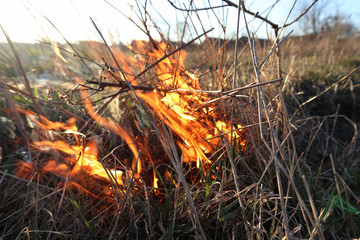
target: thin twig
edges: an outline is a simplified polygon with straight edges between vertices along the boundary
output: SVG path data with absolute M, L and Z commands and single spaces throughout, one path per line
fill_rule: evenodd
M 193 12 L 202 11 L 211 10 L 213 9 L 226 7 L 229 5 L 224 5 L 212 6 L 204 8 L 200 8 L 190 9 L 182 8 L 175 5 L 175 3 L 174 3 L 170 0 L 168 0 L 169 4 L 174 8 L 177 10 L 187 12 Z
M 197 93 L 204 93 L 214 95 L 216 95 L 233 96 L 244 90 L 249 89 L 260 86 L 270 84 L 284 80 L 282 79 L 275 79 L 265 82 L 257 83 L 253 83 L 243 87 L 241 87 L 226 91 L 220 90 L 205 90 L 185 89 L 175 88 L 161 89 L 154 87 L 147 87 L 143 86 L 131 85 L 134 90 L 152 91 L 157 90 L 170 93 L 173 92 Z M 91 80 L 86 82 L 90 84 L 95 84 L 100 86 L 100 88 L 111 87 L 117 87 L 122 88 L 122 90 L 130 91 L 129 87 L 121 83 L 104 82 L 100 82 Z
M 279 48 L 283 41 L 287 39 L 293 32 L 293 30 L 291 30 L 290 33 L 285 36 L 281 41 L 277 43 L 277 45 L 273 48 L 272 49 L 269 53 L 259 65 L 259 69 L 261 69 L 264 64 L 267 60 L 277 48 Z
M 137 75 L 136 77 L 139 77 L 159 63 L 163 61 L 165 59 L 188 46 L 203 36 L 207 35 L 210 32 L 214 30 L 214 28 L 211 28 L 211 29 L 198 36 L 187 43 L 183 45 L 175 50 L 169 53 L 164 55 L 163 57 L 159 59 L 155 62 L 150 65 L 138 74 Z
M 88 84 L 94 84 L 99 85 L 99 88 L 102 89 L 106 87 L 117 87 L 129 90 L 131 89 L 125 84 L 121 82 L 116 83 L 108 82 L 100 82 L 91 80 L 86 82 Z M 135 90 L 152 91 L 153 91 L 157 88 L 151 87 L 146 87 L 142 86 L 132 85 L 132 88 Z
M 279 26 L 273 22 L 266 18 L 261 16 L 258 12 L 256 13 L 253 12 L 248 9 L 244 6 L 243 8 L 244 12 L 253 16 L 269 24 L 274 29 L 279 29 Z M 284 27 L 287 27 L 293 24 L 301 19 L 314 5 L 318 0 L 314 0 L 312 4 L 290 23 L 284 25 Z M 238 5 L 234 3 L 229 0 L 221 0 L 227 3 L 230 6 L 238 8 Z
M 244 6 L 241 6 L 243 11 L 248 14 L 252 15 L 252 16 L 261 20 L 271 25 L 273 27 L 271 28 L 277 29 L 279 28 L 278 25 L 271 21 L 266 18 L 265 18 L 258 14 L 260 13 L 258 12 L 255 13 L 249 10 L 243 5 Z M 238 8 L 239 7 L 238 5 L 234 3 L 229 0 L 221 0 L 227 3 L 230 6 Z
M 289 26 L 300 20 L 314 5 L 318 0 L 314 0 L 312 4 L 305 10 L 296 18 L 291 22 L 287 24 L 284 25 L 284 28 Z

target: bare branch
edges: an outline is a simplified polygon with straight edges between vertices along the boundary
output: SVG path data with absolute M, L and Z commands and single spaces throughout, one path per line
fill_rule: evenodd
M 266 18 L 261 16 L 260 14 L 259 16 L 259 12 L 257 12 L 255 13 L 249 10 L 244 6 L 243 9 L 244 12 L 253 16 L 254 17 L 259 19 L 269 24 L 270 24 L 273 29 L 277 29 L 279 28 L 278 24 L 273 23 L 273 22 Z M 238 8 L 239 7 L 238 5 L 234 3 L 229 0 L 222 0 L 225 2 L 230 6 Z
M 259 15 L 259 11 L 255 13 L 251 11 L 244 6 L 244 12 L 248 14 L 253 15 L 254 17 L 264 21 L 265 22 L 271 25 L 272 28 L 276 30 L 276 29 L 280 29 L 279 28 L 278 24 L 276 24 L 268 19 Z M 318 0 L 314 0 L 312 4 L 303 12 L 295 19 L 291 22 L 283 26 L 286 27 L 287 27 L 295 23 L 296 22 L 306 14 L 314 5 Z M 228 6 L 234 7 L 238 8 L 238 5 L 234 3 L 229 0 L 222 0 L 228 4 Z
M 189 12 L 202 11 L 211 10 L 213 9 L 226 7 L 229 5 L 223 5 L 213 6 L 205 8 L 188 9 L 182 8 L 179 7 L 175 5 L 176 4 L 169 0 L 168 0 L 169 4 L 177 10 L 182 11 Z
M 291 25 L 296 22 L 306 14 L 314 5 L 318 0 L 314 0 L 312 4 L 304 11 L 296 18 L 291 22 L 289 23 L 284 25 L 284 27 L 290 26 Z

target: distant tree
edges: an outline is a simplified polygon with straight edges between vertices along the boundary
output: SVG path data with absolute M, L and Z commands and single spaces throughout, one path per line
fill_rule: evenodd
M 350 16 L 342 13 L 337 12 L 335 15 L 329 16 L 325 19 L 324 20 L 321 27 L 321 34 L 326 35 L 331 35 L 335 37 L 342 38 L 346 38 L 354 36 L 357 31 L 355 24 L 351 21 Z
M 305 10 L 312 2 L 317 1 L 314 5 L 304 16 L 300 21 L 300 24 L 303 34 L 308 35 L 315 37 L 322 35 L 330 35 L 334 37 L 344 38 L 353 36 L 356 32 L 356 28 L 355 24 L 351 20 L 350 15 L 341 12 L 338 6 L 331 4 L 330 1 L 322 0 L 314 0 L 312 1 L 305 1 L 299 8 L 299 13 Z M 336 11 L 332 10 L 336 8 Z
M 319 34 L 321 30 L 322 20 L 322 19 L 327 18 L 325 17 L 328 6 L 324 0 L 318 0 L 312 8 L 301 18 L 300 23 L 302 30 L 305 35 L 311 35 L 315 36 Z M 299 12 L 303 12 L 313 1 L 305 1 L 301 6 L 300 4 Z

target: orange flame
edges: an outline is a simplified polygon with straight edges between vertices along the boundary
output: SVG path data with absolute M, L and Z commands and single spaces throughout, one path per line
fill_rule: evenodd
M 198 168 L 212 161 L 209 156 L 222 141 L 231 141 L 231 138 L 240 141 L 241 148 L 245 147 L 246 142 L 242 137 L 243 130 L 231 131 L 231 126 L 218 114 L 214 106 L 199 107 L 211 99 L 208 95 L 202 92 L 199 86 L 199 79 L 193 74 L 185 70 L 184 61 L 186 57 L 186 52 L 182 50 L 176 54 L 162 60 L 155 65 L 155 70 L 158 88 L 154 91 L 146 92 L 137 90 L 136 94 L 152 109 L 154 114 L 170 127 L 177 137 L 176 143 L 183 152 L 184 162 L 195 162 Z M 86 140 L 84 135 L 78 132 L 75 119 L 71 118 L 67 123 L 52 122 L 41 115 L 37 117 L 32 111 L 18 110 L 30 117 L 45 134 L 46 140 L 33 142 L 33 146 L 43 151 L 56 150 L 68 156 L 60 162 L 52 158 L 41 165 L 41 173 L 52 173 L 70 181 L 70 185 L 84 187 L 82 180 L 86 177 L 93 177 L 102 179 L 111 184 L 115 183 L 123 187 L 123 178 L 124 172 L 116 169 L 106 170 L 98 155 L 98 145 L 94 139 Z M 94 109 L 86 89 L 82 88 L 80 92 L 83 99 L 85 108 L 91 118 L 123 139 L 133 154 L 132 170 L 136 179 L 140 180 L 144 165 L 152 166 L 152 187 L 157 188 L 159 183 L 147 139 L 142 141 L 137 141 L 130 129 L 125 129 L 110 119 L 100 116 Z M 141 41 L 137 41 L 132 44 L 131 49 L 139 53 L 136 57 L 127 56 L 119 49 L 112 49 L 116 59 L 125 72 L 125 76 L 119 71 L 111 73 L 123 80 L 127 79 L 133 85 L 143 84 L 144 79 L 137 78 L 134 69 L 139 70 L 161 59 L 170 50 L 168 45 L 161 43 L 156 46 L 151 46 Z M 17 175 L 26 178 L 32 178 L 31 172 L 35 167 L 35 162 L 18 163 Z M 71 143 L 64 138 L 60 139 L 45 132 L 57 131 L 67 136 L 73 136 L 75 140 Z M 241 129 L 241 124 L 234 124 L 233 129 Z M 61 55 L 59 48 L 53 48 L 60 58 Z M 74 76 L 78 82 L 83 84 L 79 78 Z
M 199 79 L 194 75 L 185 70 L 183 62 L 186 57 L 186 52 L 181 50 L 177 58 L 168 57 L 156 65 L 156 71 L 159 83 L 166 87 L 170 87 L 176 89 L 173 91 L 169 91 L 162 93 L 166 96 L 161 96 L 158 92 L 144 93 L 139 92 L 138 95 L 153 108 L 156 112 L 161 114 L 163 119 L 177 135 L 181 137 L 185 144 L 184 155 L 184 161 L 196 161 L 198 168 L 208 160 L 206 154 L 212 152 L 214 147 L 218 145 L 221 138 L 215 138 L 219 133 L 232 131 L 230 127 L 223 121 L 219 120 L 215 121 L 217 117 L 211 108 L 203 108 L 199 111 L 195 112 L 196 107 L 201 105 L 211 99 L 206 94 L 194 91 L 192 90 L 201 90 L 199 87 Z M 163 57 L 168 45 L 164 43 L 160 43 L 158 49 L 154 49 L 150 52 L 144 52 L 149 56 L 158 60 Z M 240 138 L 240 132 L 233 131 L 233 136 L 236 140 Z M 179 88 L 190 91 L 183 94 L 175 90 Z M 227 140 L 230 141 L 231 134 L 229 133 L 224 135 Z M 141 49 L 137 50 L 144 51 L 144 44 L 137 44 Z M 182 149 L 183 143 L 178 140 L 178 146 Z M 236 124 L 233 128 L 240 128 L 241 124 Z M 241 139 L 241 144 L 245 147 L 245 140 Z
M 116 184 L 123 185 L 122 176 L 123 176 L 123 172 L 119 170 L 106 170 L 98 159 L 97 141 L 91 139 L 86 142 L 79 139 L 76 134 L 77 132 L 77 128 L 75 124 L 75 119 L 72 118 L 66 123 L 53 122 L 40 115 L 41 122 L 37 120 L 33 111 L 19 110 L 26 114 L 43 130 L 47 131 L 62 130 L 68 135 L 74 134 L 75 142 L 74 144 L 70 144 L 63 140 L 49 141 L 51 140 L 36 141 L 32 143 L 33 146 L 45 152 L 49 150 L 57 150 L 66 154 L 65 160 L 64 164 L 56 160 L 48 160 L 42 165 L 40 170 L 43 174 L 47 173 L 51 173 L 70 181 L 72 185 L 76 186 L 82 183 L 84 176 L 88 177 L 90 176 L 107 181 L 110 183 L 115 182 Z M 34 176 L 31 170 L 35 168 L 35 162 L 29 161 L 31 162 L 19 162 L 16 173 L 19 177 L 31 179 Z
M 131 150 L 134 155 L 133 166 L 133 170 L 135 170 L 135 165 L 137 162 L 137 168 L 135 172 L 138 174 L 141 172 L 141 161 L 138 161 L 139 155 L 139 153 L 136 145 L 134 140 L 133 139 L 126 130 L 113 121 L 109 119 L 99 116 L 94 110 L 91 102 L 89 97 L 87 93 L 88 92 L 83 89 L 82 88 L 81 95 L 84 100 L 85 98 L 84 104 L 85 108 L 88 113 L 96 122 L 105 127 L 123 139 L 124 139 L 128 146 Z M 79 83 L 81 83 L 81 80 L 75 76 L 74 76 Z M 137 178 L 140 175 L 136 175 Z

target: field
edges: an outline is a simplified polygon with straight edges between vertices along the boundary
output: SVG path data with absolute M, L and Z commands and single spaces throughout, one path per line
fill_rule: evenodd
M 164 41 L 133 41 L 130 45 L 89 41 L 63 44 L 43 43 L 31 44 L 7 42 L 0 45 L 0 239 L 310 239 L 354 239 L 360 237 L 360 150 L 358 131 L 360 120 L 360 38 L 355 36 L 341 38 L 333 34 L 326 34 L 284 37 L 279 40 L 244 37 L 237 41 L 212 38 L 202 32 L 198 40 L 188 43 Z

